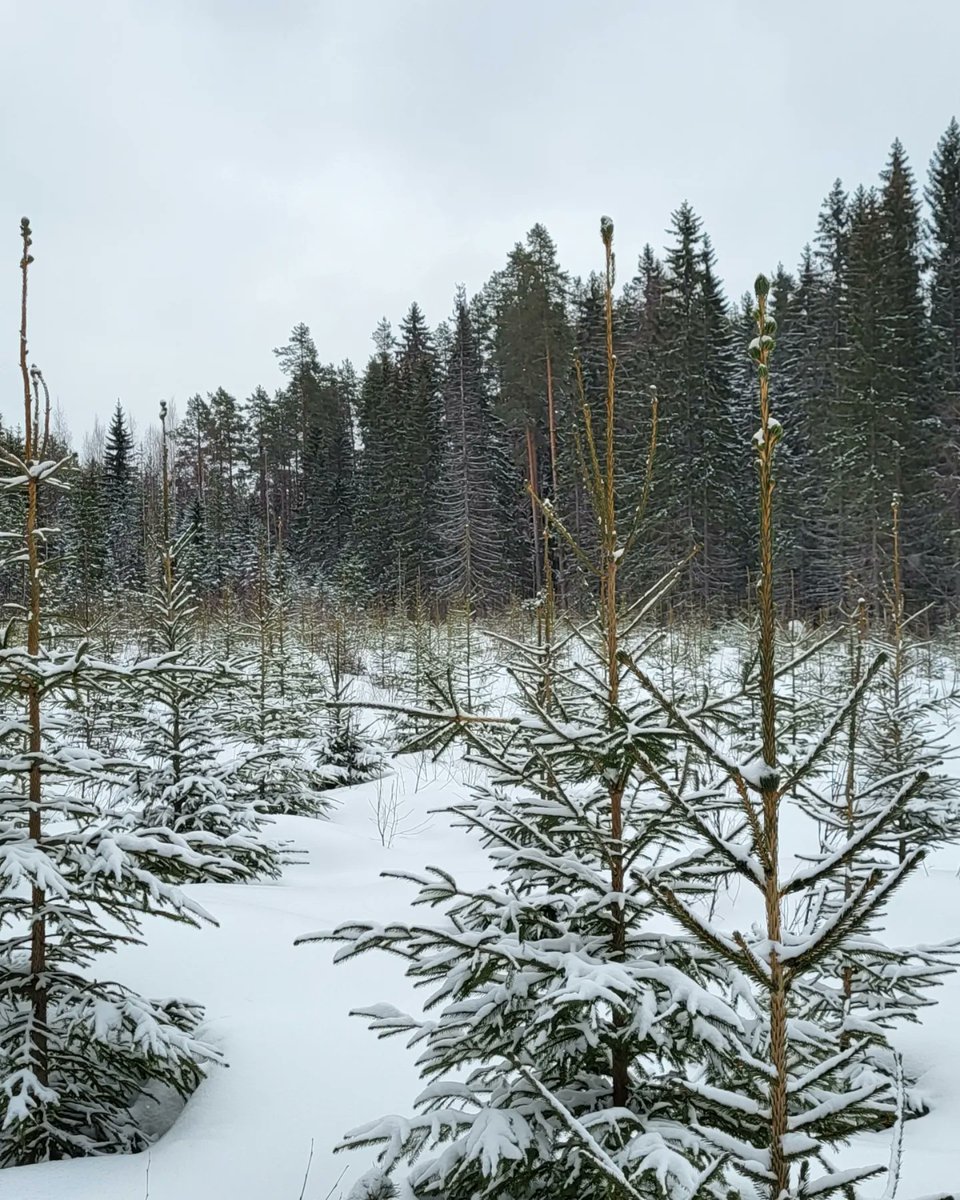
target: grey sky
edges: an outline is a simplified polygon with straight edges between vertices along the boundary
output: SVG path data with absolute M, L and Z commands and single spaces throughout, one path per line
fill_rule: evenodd
M 838 174 L 849 184 L 874 181 L 895 135 L 902 139 L 921 183 L 938 137 L 960 105 L 960 5 L 953 0 L 804 0 L 786 4 L 716 0 L 590 3 L 578 0 L 0 0 L 0 162 L 0 332 L 0 413 L 17 420 L 18 220 L 27 213 L 36 231 L 30 347 L 76 433 L 121 400 L 142 427 L 159 403 L 222 386 L 240 396 L 279 379 L 271 350 L 299 319 L 310 324 L 323 359 L 366 361 L 373 327 L 382 314 L 397 322 L 415 297 L 433 324 L 449 313 L 456 283 L 475 291 L 535 220 L 544 221 L 558 243 L 563 265 L 582 274 L 599 264 L 598 216 L 615 218 L 621 278 L 630 273 L 645 240 L 661 248 L 671 211 L 687 197 L 706 222 L 729 296 L 781 259 L 792 267 L 813 228 L 820 201 Z

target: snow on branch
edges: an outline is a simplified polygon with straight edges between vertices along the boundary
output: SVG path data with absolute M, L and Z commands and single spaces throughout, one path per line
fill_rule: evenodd
M 833 715 L 831 720 L 810 749 L 781 787 L 781 793 L 788 793 L 816 765 L 829 748 L 834 738 L 843 727 L 852 710 L 857 706 L 874 679 L 889 657 L 885 652 L 881 652 L 873 660 L 862 677 Z
M 851 859 L 894 819 L 903 808 L 922 788 L 929 778 L 928 772 L 920 771 L 900 790 L 882 810 L 833 853 L 808 867 L 799 869 L 781 889 L 782 897 L 816 883 L 832 875 L 849 863 Z

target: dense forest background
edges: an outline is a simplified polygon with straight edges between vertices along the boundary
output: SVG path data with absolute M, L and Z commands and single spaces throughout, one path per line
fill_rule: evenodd
M 365 603 L 493 608 L 538 594 L 547 562 L 561 601 L 575 606 L 581 594 L 578 561 L 559 544 L 543 545 L 543 517 L 531 492 L 560 511 L 579 543 L 589 546 L 593 534 L 574 432 L 584 399 L 597 414 L 605 376 L 603 296 L 599 277 L 574 278 L 564 271 L 547 228 L 536 224 L 475 297 L 456 291 L 452 316 L 433 329 L 415 301 L 396 329 L 381 321 L 365 368 L 323 362 L 307 324 L 297 325 L 277 352 L 287 383 L 272 395 L 259 386 L 244 400 L 221 390 L 191 398 L 170 433 L 177 528 L 193 531 L 188 568 L 200 593 L 213 604 L 253 587 L 263 547 L 304 585 Z M 921 187 L 897 141 L 876 184 L 847 191 L 838 180 L 823 203 L 812 238 L 793 273 L 780 266 L 772 274 L 778 339 L 775 405 L 784 422 L 778 489 L 780 549 L 790 590 L 780 598 L 796 615 L 835 609 L 861 595 L 882 608 L 888 567 L 891 500 L 902 495 L 905 584 L 912 600 L 951 614 L 960 590 L 960 124 L 949 122 Z M 673 213 L 663 254 L 647 245 L 633 270 L 621 269 L 614 330 L 617 357 L 619 461 L 626 467 L 621 503 L 629 506 L 643 486 L 654 402 L 658 414 L 657 466 L 644 532 L 645 553 L 630 567 L 627 586 L 643 587 L 697 546 L 682 593 L 688 604 L 732 611 L 749 602 L 755 557 L 754 508 L 744 501 L 744 475 L 752 479 L 754 369 L 747 355 L 753 300 L 725 298 L 708 232 L 685 202 Z M 75 610 L 94 612 L 106 596 L 139 589 L 155 568 L 161 509 L 160 430 L 135 435 L 120 402 L 79 452 L 71 488 L 48 504 L 49 552 L 63 559 L 55 582 Z M 69 434 L 61 428 L 47 456 L 69 453 Z M 1 437 L 16 450 L 21 431 L 6 425 Z M 19 504 L 13 492 L 0 505 Z

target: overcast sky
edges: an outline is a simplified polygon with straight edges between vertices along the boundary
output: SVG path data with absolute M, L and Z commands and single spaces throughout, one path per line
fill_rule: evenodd
M 0 0 L 0 332 L 0 411 L 8 421 L 20 416 L 17 362 L 19 217 L 30 215 L 35 235 L 30 346 L 75 432 L 86 430 L 120 398 L 142 428 L 163 398 L 178 402 L 221 385 L 240 397 L 280 381 L 272 352 L 301 319 L 310 325 L 323 359 L 365 361 L 374 324 L 384 314 L 396 323 L 415 297 L 433 324 L 449 314 L 457 282 L 475 291 L 536 220 L 549 226 L 566 267 L 581 274 L 600 264 L 599 216 L 614 217 L 621 277 L 628 275 L 644 242 L 662 247 L 671 211 L 686 197 L 705 220 L 729 296 L 741 294 L 759 269 L 795 263 L 833 179 L 873 182 L 898 135 L 921 181 L 938 138 L 960 105 L 960 4 L 953 0 L 809 0 L 788 4 L 715 0 L 336 0 Z

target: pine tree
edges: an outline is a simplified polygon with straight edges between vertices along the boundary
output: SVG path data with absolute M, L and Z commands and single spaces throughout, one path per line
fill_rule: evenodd
M 898 416 L 885 405 L 888 398 L 880 372 L 880 342 L 884 334 L 879 280 L 882 269 L 883 239 L 880 209 L 876 191 L 858 187 L 848 207 L 847 253 L 843 279 L 847 340 L 845 356 L 838 365 L 839 394 L 835 419 L 840 423 L 836 435 L 834 495 L 842 544 L 840 565 L 852 591 L 878 596 L 881 581 L 883 516 L 890 494 L 897 489 L 899 481 L 899 454 L 895 440 Z
M 443 413 L 439 387 L 439 367 L 429 331 L 419 306 L 414 302 L 401 325 L 401 337 L 396 359 L 396 397 L 399 413 L 400 459 L 398 465 L 400 474 L 393 484 L 397 494 L 400 525 L 397 544 L 398 582 L 404 596 L 412 597 L 417 588 L 432 590 L 437 579 L 440 550 L 434 518 L 440 503 L 443 456 Z
M 495 382 L 496 410 L 510 436 L 515 466 L 526 484 L 526 495 L 519 495 L 518 527 L 526 530 L 528 589 L 536 593 L 542 584 L 542 521 L 535 497 L 549 497 L 554 504 L 560 503 L 562 469 L 558 431 L 563 409 L 570 339 L 565 310 L 569 280 L 557 262 L 555 245 L 544 227 L 538 224 L 529 231 L 525 243 L 518 243 L 509 255 L 506 267 L 489 283 L 487 300 L 491 313 L 491 366 Z M 520 513 L 527 512 L 523 524 L 519 524 Z
M 689 595 L 705 605 L 713 598 L 735 597 L 744 556 L 738 506 L 731 488 L 743 471 L 735 442 L 733 353 L 725 306 L 714 271 L 714 255 L 699 218 L 686 203 L 673 216 L 672 230 L 675 241 L 667 252 L 661 363 L 656 383 L 661 425 L 659 440 L 660 481 L 654 495 L 657 512 L 651 516 L 659 531 L 661 569 L 688 554 L 693 545 L 701 548 L 689 566 Z
M 922 680 L 925 644 L 912 632 L 904 579 L 903 499 L 895 494 L 890 505 L 890 572 L 884 586 L 885 630 L 872 640 L 886 656 L 865 727 L 866 765 L 876 783 L 873 804 L 888 800 L 892 783 L 883 784 L 884 778 L 921 770 L 929 775 L 920 798 L 903 810 L 896 824 L 894 855 L 902 862 L 911 847 L 918 845 L 929 851 L 960 838 L 960 790 L 943 769 L 949 749 L 938 727 L 949 720 L 948 714 L 960 697 L 955 690 L 930 688 Z
M 736 973 L 744 1023 L 740 1052 L 723 1061 L 720 1073 L 680 1084 L 690 1095 L 692 1125 L 727 1156 L 729 1166 L 765 1198 L 853 1195 L 855 1184 L 884 1172 L 882 1165 L 839 1170 L 830 1161 L 829 1148 L 890 1121 L 902 1110 L 899 1071 L 894 1081 L 871 1060 L 869 1033 L 824 1019 L 823 978 L 837 978 L 847 969 L 868 971 L 878 958 L 896 956 L 863 934 L 874 926 L 889 899 L 921 861 L 922 851 L 913 845 L 901 861 L 884 870 L 875 864 L 877 851 L 926 782 L 926 772 L 913 770 L 891 782 L 891 794 L 869 822 L 787 877 L 780 840 L 782 811 L 818 773 L 841 734 L 848 729 L 883 661 L 878 658 L 868 666 L 817 736 L 791 749 L 792 718 L 782 716 L 778 678 L 798 665 L 777 660 L 773 508 L 774 460 L 783 429 L 770 409 L 770 363 L 776 326 L 766 309 L 770 283 L 762 276 L 757 279 L 756 336 L 749 346 L 759 377 L 760 428 L 754 439 L 758 465 L 760 567 L 756 669 L 748 670 L 742 691 L 754 691 L 753 721 L 745 714 L 736 720 L 738 755 L 712 736 L 707 711 L 728 707 L 730 697 L 692 714 L 663 694 L 639 667 L 632 671 L 645 692 L 657 701 L 683 741 L 698 750 L 707 773 L 689 769 L 698 784 L 695 794 L 676 787 L 647 755 L 647 776 L 686 814 L 699 841 L 679 860 L 644 872 L 644 881 L 666 910 L 709 953 Z M 734 875 L 757 890 L 763 905 L 763 925 L 750 931 L 716 929 L 705 915 L 705 901 L 714 896 L 719 874 Z M 813 901 L 823 888 L 847 877 L 853 869 L 852 885 L 835 911 L 823 913 Z M 791 927 L 789 918 L 792 904 L 807 917 Z
M 246 457 L 250 475 L 256 479 L 256 507 L 268 544 L 272 548 L 280 539 L 283 530 L 290 531 L 296 504 L 295 494 L 296 426 L 290 388 L 279 390 L 272 398 L 262 387 L 255 390 L 246 405 L 250 436 Z
M 883 398 L 884 410 L 896 423 L 892 437 L 898 457 L 895 485 L 884 499 L 881 521 L 885 516 L 892 491 L 904 498 L 904 535 L 911 551 L 903 562 L 903 584 L 911 598 L 920 587 L 927 595 L 934 594 L 940 586 L 942 536 L 939 528 L 939 514 L 933 501 L 935 470 L 941 438 L 941 422 L 931 387 L 930 350 L 922 276 L 923 258 L 921 213 L 913 175 L 901 143 L 896 139 L 882 175 L 879 197 L 883 255 L 879 280 L 882 296 L 882 333 L 879 358 L 880 377 L 886 392 Z
M 161 546 L 159 579 L 147 598 L 148 653 L 161 659 L 157 670 L 141 678 L 137 703 L 129 715 L 129 726 L 136 736 L 138 756 L 143 762 L 125 793 L 124 801 L 130 811 L 129 822 L 132 829 L 170 828 L 203 857 L 197 872 L 198 879 L 223 875 L 238 879 L 279 876 L 282 861 L 280 849 L 261 837 L 263 819 L 253 810 L 256 782 L 244 769 L 249 763 L 239 754 L 223 757 L 222 735 L 217 730 L 242 683 L 232 666 L 204 656 L 198 644 L 196 625 L 197 601 L 189 581 L 178 565 L 190 543 L 191 530 L 171 541 L 169 501 L 164 494 L 164 541 Z M 161 405 L 161 426 L 165 436 L 165 405 Z
M 957 833 L 956 787 L 942 772 L 942 748 L 929 723 L 934 702 L 918 703 L 911 651 L 906 645 L 902 584 L 895 566 L 889 643 L 882 647 L 887 655 L 865 704 L 850 708 L 844 731 L 833 748 L 831 769 L 804 784 L 798 800 L 819 828 L 821 860 L 853 840 L 869 836 L 871 823 L 882 818 L 904 784 L 921 770 L 929 775 L 921 793 L 906 802 L 865 856 L 847 861 L 842 871 L 826 877 L 808 893 L 800 933 L 813 934 L 819 922 L 838 918 L 858 888 L 869 887 L 868 877 L 906 859 L 909 847 L 928 850 Z M 828 953 L 807 993 L 818 1020 L 834 1030 L 843 1048 L 859 1040 L 872 1069 L 886 1075 L 898 1090 L 912 1082 L 906 1076 L 890 1035 L 903 1021 L 916 1021 L 932 1002 L 927 993 L 955 968 L 958 943 L 939 946 L 887 947 L 879 940 L 880 928 L 864 926 L 858 933 L 857 954 Z M 878 661 L 868 635 L 867 606 L 862 598 L 849 622 L 848 651 L 837 690 L 839 702 L 862 685 L 869 655 Z M 917 1114 L 925 1109 L 921 1096 L 905 1094 L 902 1107 Z M 894 505 L 896 542 L 899 538 L 898 506 Z M 899 545 L 893 561 L 899 564 Z
M 849 353 L 849 328 L 847 282 L 849 227 L 848 198 L 838 179 L 821 206 L 812 253 L 803 260 L 799 275 L 804 289 L 805 337 L 799 344 L 791 338 L 789 312 L 784 327 L 784 360 L 773 386 L 782 386 L 786 399 L 796 397 L 797 416 L 801 416 L 800 430 L 809 432 L 808 452 L 817 469 L 810 481 L 815 491 L 807 542 L 809 552 L 803 594 L 807 602 L 834 610 L 849 599 L 851 555 L 848 545 L 853 525 L 845 516 L 847 478 L 840 453 L 831 453 L 830 447 L 841 447 L 846 435 L 846 412 L 843 400 L 842 376 Z M 797 417 L 790 422 L 788 437 L 793 439 Z
M 249 631 L 254 639 L 254 671 L 250 685 L 239 697 L 239 708 L 227 714 L 228 731 L 253 747 L 255 753 L 244 773 L 253 789 L 253 801 L 257 812 L 321 816 L 330 806 L 321 793 L 330 786 L 320 729 L 311 727 L 310 708 L 299 686 L 300 678 L 284 642 L 285 597 L 282 591 L 277 595 L 267 559 L 265 544 L 261 543 L 259 564 Z
M 329 572 L 334 568 L 346 549 L 351 533 L 354 498 L 354 455 L 352 413 L 354 383 L 351 371 L 321 365 L 309 329 L 302 323 L 294 328 L 287 346 L 275 351 L 290 382 L 287 390 L 299 423 L 300 489 L 294 519 L 293 533 L 299 556 L 314 571 Z
M 830 465 L 815 453 L 824 419 L 818 393 L 822 365 L 818 357 L 817 306 L 821 295 L 811 246 L 804 249 L 796 279 L 780 267 L 773 277 L 771 312 L 777 323 L 778 370 L 771 382 L 771 398 L 783 416 L 786 432 L 778 452 L 780 483 L 774 494 L 775 516 L 779 532 L 780 592 L 778 598 L 792 617 L 816 610 L 837 584 L 830 574 L 832 561 L 829 557 L 834 538 L 829 504 L 823 495 L 824 475 L 829 479 Z M 749 426 L 741 423 L 742 432 L 752 431 L 754 381 L 751 373 L 742 376 L 744 397 L 749 396 L 751 414 Z M 745 314 L 752 322 L 753 300 Z
M 222 387 L 207 396 L 207 420 L 204 452 L 207 464 L 205 516 L 205 531 L 209 546 L 210 559 L 207 572 L 211 589 L 217 596 L 243 582 L 248 564 L 245 552 L 246 542 L 239 486 L 244 432 L 239 402 Z
M 71 598 L 70 608 L 86 622 L 90 621 L 102 603 L 107 572 L 107 541 L 105 524 L 106 510 L 103 500 L 103 478 L 101 465 L 94 458 L 76 467 L 71 479 L 59 541 L 63 558 L 62 576 L 65 589 Z
M 319 736 L 317 774 L 321 788 L 344 787 L 363 782 L 382 773 L 383 767 L 382 747 L 359 725 L 352 701 L 355 679 L 362 669 L 345 611 L 338 606 L 323 626 L 319 657 L 326 670 L 326 718 Z
M 374 335 L 376 352 L 369 362 L 361 382 L 358 404 L 358 420 L 362 444 L 359 466 L 359 483 L 355 538 L 362 555 L 369 584 L 374 594 L 384 597 L 396 591 L 398 558 L 400 554 L 402 459 L 402 435 L 394 336 L 388 323 L 382 320 Z
M 652 400 L 657 400 L 656 416 L 659 420 L 659 398 L 658 387 L 667 334 L 667 310 L 665 300 L 670 286 L 663 265 L 648 243 L 641 254 L 636 275 L 625 286 L 621 303 L 618 307 L 623 351 L 618 360 L 618 379 L 623 401 L 617 406 L 620 416 L 618 432 L 620 460 L 625 464 L 624 494 L 629 504 L 639 503 L 646 483 L 643 470 L 653 415 Z M 641 591 L 656 578 L 659 561 L 646 561 L 639 555 L 629 566 L 627 579 L 631 590 Z M 576 513 L 567 511 L 567 517 L 575 523 L 580 541 L 586 536 Z M 661 484 L 654 479 L 654 510 Z M 646 542 L 652 532 L 649 528 L 644 531 Z

